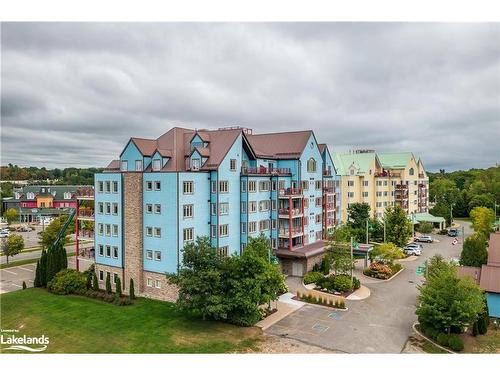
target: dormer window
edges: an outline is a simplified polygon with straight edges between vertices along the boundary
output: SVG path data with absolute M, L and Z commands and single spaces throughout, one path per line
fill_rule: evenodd
M 155 171 L 159 171 L 161 168 L 161 160 L 159 159 L 154 159 L 152 163 L 152 170 Z
M 409 175 L 412 176 L 414 175 L 414 168 L 410 168 L 409 171 Z
M 34 199 L 34 193 L 32 192 L 28 192 L 27 195 L 27 199 Z M 17 199 L 19 199 L 18 197 Z
M 15 195 L 15 199 L 20 199 L 21 194 L 18 192 L 16 192 Z
M 143 171 L 143 161 L 141 160 L 136 160 L 135 163 L 135 171 Z
M 200 159 L 196 158 L 194 158 L 191 160 L 192 166 L 192 170 L 199 170 L 201 165 L 200 163 Z
M 64 195 L 64 199 L 68 200 L 71 199 L 72 195 L 70 192 L 65 192 Z
M 310 158 L 307 162 L 307 168 L 308 172 L 316 172 L 316 162 L 314 158 Z
M 354 175 L 355 173 L 355 172 L 354 168 L 351 168 L 350 171 L 350 175 Z
M 123 171 L 127 171 L 128 169 L 128 163 L 125 159 L 124 161 L 121 161 L 120 170 Z

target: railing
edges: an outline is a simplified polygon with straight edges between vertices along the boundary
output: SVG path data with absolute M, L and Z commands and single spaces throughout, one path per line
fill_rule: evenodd
M 419 175 L 419 178 L 425 178 L 425 175 L 423 173 L 419 173 L 418 177 Z
M 281 196 L 298 195 L 302 195 L 303 191 L 301 188 L 288 188 L 286 189 L 280 189 L 279 191 L 279 195 Z
M 409 188 L 407 184 L 396 184 L 395 186 L 395 190 L 408 190 L 408 188 Z
M 373 175 L 376 177 L 401 177 L 401 173 L 392 173 L 389 171 L 384 170 L 383 172 L 378 172 Z
M 92 187 L 87 187 L 83 188 L 77 188 L 76 192 L 76 196 L 79 197 L 94 197 L 94 188 Z
M 287 228 L 281 228 L 279 231 L 279 235 L 282 236 L 289 236 L 290 234 L 290 230 Z M 302 235 L 303 233 L 302 228 L 300 227 L 296 228 L 292 228 L 291 233 L 293 235 Z
M 329 170 L 323 170 L 323 176 L 332 176 L 332 172 L 331 169 L 327 169 Z
M 335 207 L 333 203 L 327 203 L 326 206 L 326 210 L 328 211 L 332 211 L 336 208 Z
M 94 210 L 91 208 L 80 208 L 78 212 L 78 216 L 84 218 L 94 218 Z
M 81 238 L 94 238 L 94 234 L 95 234 L 94 230 L 80 229 L 78 232 L 78 237 Z
M 266 175 L 269 174 L 278 175 L 282 175 L 291 174 L 291 169 L 289 168 L 267 168 L 263 166 L 259 166 L 261 167 L 241 167 L 241 173 L 245 175 L 252 174 L 258 174 L 258 175 L 262 174 Z
M 334 193 L 334 188 L 332 187 L 323 187 L 323 191 L 327 193 Z
M 292 216 L 301 215 L 302 215 L 302 211 L 300 208 L 296 208 L 289 210 L 291 209 L 287 208 L 281 208 L 283 209 L 279 209 L 279 215 L 290 215 L 290 210 L 291 212 Z

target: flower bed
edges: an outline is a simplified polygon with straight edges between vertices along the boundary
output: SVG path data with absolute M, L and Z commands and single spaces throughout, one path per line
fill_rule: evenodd
M 383 280 L 387 280 L 393 276 L 403 268 L 401 264 L 397 263 L 389 264 L 385 264 L 378 262 L 374 262 L 367 268 L 362 272 L 366 276 Z
M 360 281 L 355 276 L 351 281 L 351 277 L 347 275 L 333 275 L 325 276 L 318 272 L 313 271 L 306 274 L 304 278 L 304 284 L 309 284 L 313 283 L 317 286 L 313 289 L 320 291 L 331 294 L 346 296 L 352 293 L 354 290 L 359 289 L 360 285 Z
M 302 301 L 304 302 L 316 304 L 328 307 L 342 309 L 346 309 L 345 301 L 345 297 L 323 296 L 319 295 L 319 293 L 315 293 L 311 291 L 305 292 L 297 291 L 296 295 L 293 299 Z

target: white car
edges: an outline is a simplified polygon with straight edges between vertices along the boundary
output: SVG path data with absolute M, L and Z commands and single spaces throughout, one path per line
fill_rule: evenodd
M 9 233 L 5 232 L 1 231 L 3 232 L 0 232 L 0 238 L 7 238 L 9 235 Z

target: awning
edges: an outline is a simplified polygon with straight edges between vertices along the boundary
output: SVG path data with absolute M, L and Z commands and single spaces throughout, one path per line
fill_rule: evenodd
M 418 224 L 422 222 L 439 223 L 445 223 L 445 218 L 441 217 L 434 216 L 428 213 L 414 213 L 416 214 L 412 214 L 408 215 L 408 219 L 414 224 Z

